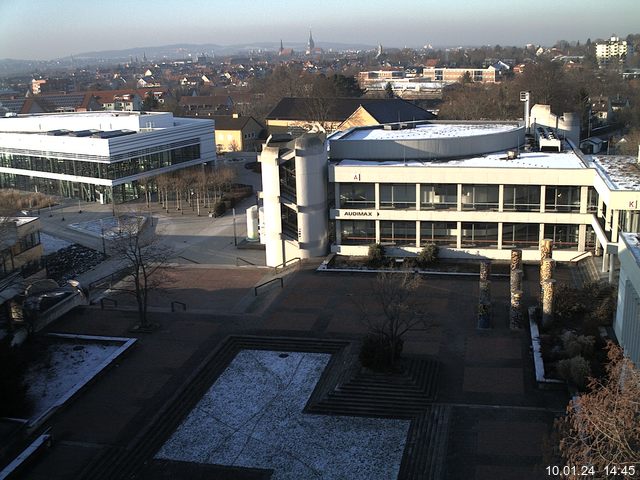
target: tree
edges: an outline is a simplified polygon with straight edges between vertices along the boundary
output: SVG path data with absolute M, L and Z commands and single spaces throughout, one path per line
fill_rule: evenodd
M 624 357 L 622 348 L 610 342 L 607 346 L 608 363 L 606 367 L 606 377 L 601 380 L 592 378 L 589 383 L 589 391 L 572 400 L 567 407 L 567 415 L 556 423 L 560 453 L 567 465 L 591 465 L 603 476 L 594 478 L 605 478 L 604 473 L 606 467 L 616 466 L 620 469 L 626 466 L 633 466 L 637 469 L 640 464 L 640 390 L 640 372 L 630 359 Z M 623 478 L 635 477 L 633 473 Z
M 152 226 L 148 224 L 148 218 L 141 213 L 118 216 L 119 228 L 119 233 L 112 243 L 111 253 L 124 261 L 128 273 L 127 278 L 131 281 L 123 288 L 124 292 L 134 295 L 137 303 L 139 328 L 146 329 L 151 327 L 147 317 L 149 296 L 150 292 L 166 283 L 159 270 L 170 258 L 171 251 L 160 243 L 159 238 L 152 230 Z
M 371 287 L 375 297 L 379 303 L 379 309 L 375 313 L 368 310 L 365 305 L 360 305 L 361 312 L 368 329 L 368 338 L 373 340 L 378 345 L 373 348 L 380 348 L 386 359 L 386 367 L 393 367 L 403 351 L 403 337 L 410 331 L 415 329 L 420 325 L 426 327 L 430 326 L 425 318 L 425 314 L 419 310 L 416 294 L 422 283 L 421 277 L 411 274 L 379 273 Z
M 385 98 L 394 98 L 395 96 L 392 84 L 389 82 L 387 82 L 385 86 Z
M 157 109 L 158 107 L 158 101 L 153 94 L 149 93 L 147 93 L 143 101 L 142 106 L 142 111 L 152 111 Z

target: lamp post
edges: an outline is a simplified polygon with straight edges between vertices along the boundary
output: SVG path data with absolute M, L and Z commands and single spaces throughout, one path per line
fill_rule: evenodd
M 237 241 L 236 222 L 236 213 L 235 208 L 232 208 L 233 222 L 233 228 L 234 242 L 234 246 L 237 246 Z

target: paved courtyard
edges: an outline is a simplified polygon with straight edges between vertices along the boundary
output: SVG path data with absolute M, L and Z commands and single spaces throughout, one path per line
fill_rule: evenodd
M 123 457 L 145 461 L 134 454 L 147 427 L 162 420 L 156 414 L 186 385 L 193 374 L 231 334 L 265 337 L 299 337 L 358 341 L 366 330 L 361 318 L 363 309 L 379 309 L 372 287 L 375 276 L 364 274 L 319 273 L 308 267 L 285 276 L 284 290 L 276 286 L 253 298 L 253 285 L 271 277 L 265 269 L 226 269 L 198 266 L 180 271 L 183 285 L 177 298 L 189 298 L 187 312 L 173 312 L 161 305 L 150 315 L 161 327 L 155 333 L 135 335 L 140 341 L 113 369 L 109 370 L 68 407 L 48 422 L 55 439 L 54 446 L 33 465 L 25 479 L 99 478 L 100 467 Z M 435 326 L 410 333 L 405 340 L 405 353 L 437 358 L 441 366 L 435 403 L 451 408 L 448 434 L 445 438 L 444 479 L 543 478 L 542 447 L 555 413 L 563 411 L 566 399 L 562 392 L 538 390 L 536 385 L 526 331 L 513 332 L 507 327 L 508 279 L 494 277 L 491 288 L 494 310 L 492 330 L 477 330 L 475 315 L 478 296 L 478 277 L 426 276 L 420 291 L 420 307 Z M 135 323 L 135 311 L 112 311 L 91 307 L 73 312 L 50 327 L 52 331 L 121 336 L 132 336 L 128 329 Z M 269 470 L 223 471 L 213 467 L 202 470 L 213 478 L 269 478 Z M 526 267 L 525 296 L 537 291 L 535 269 Z M 176 469 L 186 475 L 162 478 L 188 478 L 186 466 Z M 157 451 L 146 453 L 150 459 Z

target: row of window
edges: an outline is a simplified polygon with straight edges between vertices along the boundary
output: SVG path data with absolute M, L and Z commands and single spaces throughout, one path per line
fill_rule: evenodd
M 104 163 L 44 157 L 37 157 L 5 153 L 0 155 L 0 166 L 4 167 L 42 172 L 64 174 L 94 178 L 114 180 L 143 172 L 194 160 L 200 158 L 200 144 L 186 146 L 111 163 Z
M 415 221 L 388 221 L 380 220 L 380 242 L 398 246 L 415 247 L 431 243 L 448 247 L 457 247 L 459 229 L 456 222 L 436 222 L 420 221 L 418 228 Z M 462 248 L 498 248 L 498 223 L 462 222 L 460 233 Z M 528 223 L 504 223 L 502 227 L 502 248 L 538 248 L 540 235 L 540 225 Z M 376 222 L 372 220 L 340 220 L 341 245 L 368 245 L 376 242 Z M 553 224 L 544 224 L 544 238 L 553 239 L 555 249 L 577 249 L 578 245 L 579 225 Z M 595 234 L 591 226 L 587 226 L 587 248 L 595 248 Z M 418 246 L 416 240 L 420 240 Z
M 415 209 L 418 204 L 423 209 L 457 210 L 458 202 L 458 184 L 421 184 L 416 198 L 416 184 L 379 184 L 379 209 Z M 540 211 L 541 201 L 541 186 L 529 185 L 504 185 L 503 211 Z M 463 210 L 499 210 L 499 185 L 463 185 L 460 202 Z M 340 183 L 340 208 L 351 209 L 371 209 L 376 207 L 375 183 Z M 580 212 L 580 186 L 545 186 L 545 211 L 566 212 Z M 591 186 L 588 191 L 587 203 L 589 212 L 596 212 L 598 200 L 596 191 Z

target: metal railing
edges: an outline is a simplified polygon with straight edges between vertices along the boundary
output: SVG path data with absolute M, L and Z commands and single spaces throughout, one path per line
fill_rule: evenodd
M 281 277 L 277 277 L 254 287 L 254 296 L 258 296 L 258 289 L 260 288 L 279 281 L 280 283 L 280 287 L 283 288 L 283 278 Z
M 290 259 L 274 267 L 274 271 L 276 274 L 282 271 L 283 271 L 294 262 L 298 262 L 297 263 L 298 266 L 302 261 L 303 260 L 299 257 L 295 257 L 295 258 Z
M 235 262 L 236 266 L 240 266 L 239 262 L 240 263 L 241 261 L 244 265 L 245 264 L 252 266 L 256 266 L 256 264 L 252 262 L 241 257 L 236 257 L 236 261 Z

